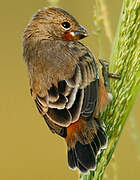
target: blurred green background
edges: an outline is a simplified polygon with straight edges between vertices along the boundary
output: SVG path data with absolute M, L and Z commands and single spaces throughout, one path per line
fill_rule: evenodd
M 79 175 L 77 171 L 70 171 L 67 165 L 66 145 L 63 139 L 51 133 L 47 127 L 43 119 L 38 112 L 30 96 L 27 72 L 27 70 L 22 57 L 22 35 L 25 27 L 34 13 L 41 7 L 48 6 L 48 2 L 45 0 L 26 0 L 22 1 L 16 0 L 10 1 L 1 1 L 0 12 L 0 81 L 1 84 L 0 89 L 0 180 L 64 180 L 77 180 Z M 140 122 L 139 120 L 140 98 L 138 98 L 131 114 L 131 115 L 127 121 L 119 142 L 115 151 L 115 155 L 107 168 L 105 179 L 114 180 L 139 180 L 140 176 L 139 172 L 140 168 L 140 140 L 138 135 L 140 135 Z M 94 28 L 93 23 L 93 11 L 96 3 L 92 0 L 61 0 L 58 5 L 67 10 L 89 31 L 90 36 L 81 42 L 85 43 L 95 54 L 97 58 L 99 55 L 99 47 L 97 38 L 92 32 Z M 122 0 L 113 1 L 110 0 L 106 1 L 111 28 L 114 36 L 118 21 Z M 109 59 L 111 47 L 105 35 L 103 37 L 104 54 L 103 58 Z

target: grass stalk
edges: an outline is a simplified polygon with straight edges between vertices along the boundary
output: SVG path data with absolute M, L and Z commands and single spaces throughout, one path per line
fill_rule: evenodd
M 80 180 L 102 180 L 103 175 L 106 167 L 110 160 L 112 156 L 122 131 L 127 118 L 131 110 L 140 91 L 140 0 L 123 0 L 122 10 L 121 13 L 117 31 L 115 38 L 110 60 L 110 72 L 119 73 L 121 74 L 121 80 L 110 80 L 111 88 L 113 96 L 113 100 L 108 107 L 104 113 L 100 117 L 104 122 L 106 126 L 106 132 L 108 136 L 108 145 L 107 149 L 102 151 L 102 153 L 98 156 L 97 163 L 97 167 L 95 172 L 90 171 L 88 175 L 83 174 L 80 176 Z

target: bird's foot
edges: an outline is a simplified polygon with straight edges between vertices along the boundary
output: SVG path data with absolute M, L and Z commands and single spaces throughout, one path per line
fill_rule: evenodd
M 110 91 L 109 78 L 121 79 L 119 78 L 121 78 L 120 74 L 110 73 L 109 70 L 109 62 L 105 60 L 101 59 L 99 59 L 99 61 L 102 66 L 102 73 L 104 80 L 104 84 L 106 88 Z

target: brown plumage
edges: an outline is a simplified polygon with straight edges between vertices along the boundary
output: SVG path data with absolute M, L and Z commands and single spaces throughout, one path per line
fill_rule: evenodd
M 99 112 L 104 111 L 108 102 L 108 93 L 106 88 L 99 77 L 97 64 L 95 58 L 87 47 L 78 41 L 79 40 L 87 36 L 87 32 L 72 16 L 62 9 L 54 7 L 48 7 L 40 10 L 34 15 L 31 21 L 26 27 L 23 38 L 23 55 L 28 68 L 30 87 L 32 96 L 40 113 L 44 118 L 51 131 L 65 138 L 68 146 L 68 163 L 71 168 L 79 168 L 82 172 L 86 172 L 90 169 L 95 169 L 96 165 L 96 157 L 99 151 L 105 147 L 107 142 L 107 138 L 103 128 L 103 124 L 98 118 Z

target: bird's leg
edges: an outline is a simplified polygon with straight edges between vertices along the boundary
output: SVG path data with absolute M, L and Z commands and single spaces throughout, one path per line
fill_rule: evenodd
M 110 90 L 109 78 L 121 79 L 120 78 L 120 74 L 116 74 L 112 73 L 109 72 L 109 62 L 105 60 L 101 59 L 99 59 L 100 64 L 101 62 L 102 68 L 102 73 L 104 80 L 104 84 L 105 86 L 108 90 L 109 92 Z

